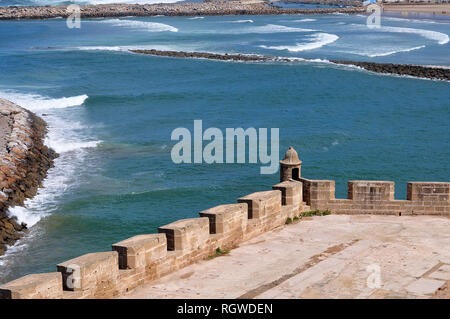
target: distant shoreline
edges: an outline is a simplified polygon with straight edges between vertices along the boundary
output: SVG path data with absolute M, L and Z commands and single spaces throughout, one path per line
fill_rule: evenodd
M 382 8 L 384 12 L 396 12 L 400 13 L 406 17 L 408 17 L 408 14 L 426 14 L 433 15 L 450 16 L 450 4 L 429 4 L 426 3 L 422 4 L 382 4 Z
M 261 1 L 256 2 L 252 1 L 247 2 L 243 1 L 230 1 L 226 2 L 179 3 L 163 4 L 117 4 L 83 5 L 79 6 L 81 10 L 80 14 L 81 18 L 123 17 L 130 16 L 135 16 L 140 17 L 161 15 L 168 16 L 207 16 L 230 15 L 261 15 L 306 14 L 326 14 L 335 13 L 358 14 L 365 12 L 365 8 L 360 7 L 356 8 L 328 8 L 306 9 L 282 9 L 269 6 L 265 2 Z M 59 5 L 57 6 L 32 6 L 0 7 L 0 20 L 35 19 L 68 18 L 72 13 L 67 11 L 67 5 Z

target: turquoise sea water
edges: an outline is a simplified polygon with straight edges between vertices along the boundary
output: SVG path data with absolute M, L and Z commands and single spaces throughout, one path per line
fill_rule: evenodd
M 235 202 L 237 198 L 252 192 L 270 189 L 279 179 L 279 175 L 259 175 L 260 164 L 174 164 L 171 160 L 171 131 L 178 127 L 192 128 L 194 119 L 202 119 L 204 128 L 251 127 L 280 128 L 280 158 L 289 145 L 296 147 L 303 162 L 302 174 L 308 178 L 336 180 L 336 197 L 346 197 L 346 181 L 358 179 L 391 180 L 396 182 L 396 198 L 405 198 L 407 181 L 449 181 L 449 143 L 450 83 L 370 73 L 356 68 L 336 66 L 325 62 L 331 58 L 384 62 L 427 64 L 450 66 L 449 22 L 387 18 L 382 20 L 383 28 L 375 30 L 365 27 L 366 17 L 341 15 L 300 16 L 238 16 L 193 18 L 183 17 L 162 17 L 82 20 L 81 29 L 68 29 L 64 19 L 41 21 L 0 21 L 0 97 L 9 99 L 41 115 L 49 124 L 47 144 L 60 153 L 43 189 L 22 208 L 16 207 L 9 211 L 32 226 L 29 234 L 0 259 L 0 282 L 5 282 L 29 273 L 55 271 L 57 263 L 89 252 L 110 250 L 111 244 L 136 234 L 155 232 L 157 227 L 177 219 L 197 216 L 199 211 L 221 204 Z M 294 60 L 288 63 L 243 63 L 145 56 L 128 53 L 128 48 L 149 48 L 173 50 L 248 53 L 315 59 L 315 61 Z

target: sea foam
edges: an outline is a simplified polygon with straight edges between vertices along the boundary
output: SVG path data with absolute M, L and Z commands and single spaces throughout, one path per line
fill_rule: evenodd
M 400 33 L 406 33 L 417 34 L 428 39 L 436 41 L 440 44 L 445 44 L 449 42 L 449 37 L 447 34 L 440 32 L 429 30 L 411 28 L 383 26 L 382 25 L 381 30 L 384 31 Z
M 313 32 L 317 30 L 301 28 L 284 26 L 283 25 L 267 24 L 268 25 L 261 26 L 257 26 L 245 29 L 240 30 L 240 33 L 259 33 L 263 34 L 268 33 L 273 33 L 294 32 Z
M 412 47 L 413 48 L 399 49 L 385 52 L 371 53 L 357 53 L 358 55 L 362 55 L 370 57 L 375 57 L 386 56 L 395 54 L 403 52 L 408 52 L 417 50 L 427 47 L 424 45 L 420 45 L 422 46 Z
M 247 20 L 238 20 L 228 21 L 226 22 L 233 23 L 254 23 L 254 21 L 250 19 L 245 19 Z
M 425 38 L 436 41 L 439 44 L 445 44 L 449 42 L 449 36 L 446 34 L 441 32 L 416 28 L 397 27 L 389 26 L 381 26 L 381 27 L 373 29 L 373 31 L 380 32 L 403 33 L 416 34 Z M 366 28 L 368 27 L 365 25 L 357 24 L 353 24 L 353 25 Z
M 303 19 L 291 20 L 294 22 L 312 22 L 317 21 L 316 19 L 307 18 Z
M 9 208 L 8 214 L 12 216 L 16 216 L 20 222 L 26 223 L 28 227 L 35 225 L 39 220 L 48 215 L 58 207 L 58 198 L 63 195 L 66 190 L 74 186 L 74 182 L 73 177 L 76 173 L 77 169 L 83 162 L 85 155 L 82 149 L 96 147 L 101 141 L 92 140 L 87 136 L 82 133 L 86 128 L 81 122 L 69 122 L 63 114 L 59 114 L 63 109 L 67 108 L 80 106 L 88 99 L 88 95 L 82 95 L 69 97 L 53 98 L 46 97 L 36 94 L 30 94 L 13 91 L 0 91 L 0 97 L 11 101 L 43 117 L 46 121 L 48 126 L 48 132 L 45 140 L 45 144 L 55 150 L 60 156 L 54 160 L 54 166 L 48 172 L 47 178 L 43 182 L 43 188 L 40 188 L 34 197 L 25 201 L 23 207 L 17 206 Z
M 291 52 L 297 52 L 316 49 L 326 45 L 334 42 L 340 38 L 337 35 L 325 33 L 317 33 L 308 37 L 313 41 L 306 43 L 298 43 L 292 46 L 269 46 L 261 45 L 260 47 L 267 49 L 280 50 L 287 50 Z
M 106 20 L 94 21 L 97 22 L 107 24 L 114 26 L 127 28 L 135 30 L 150 32 L 167 32 L 165 31 L 174 32 L 178 32 L 178 29 L 172 26 L 166 24 L 154 22 L 140 21 L 133 20 L 115 19 L 108 19 Z

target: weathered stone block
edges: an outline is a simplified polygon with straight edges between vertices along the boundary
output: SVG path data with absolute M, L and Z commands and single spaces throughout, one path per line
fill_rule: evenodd
M 367 201 L 371 202 L 376 201 L 390 201 L 394 200 L 395 190 L 395 183 L 390 181 L 348 181 L 348 199 L 351 199 L 355 201 Z
M 317 201 L 327 201 L 335 199 L 335 181 L 331 180 L 311 180 L 303 178 L 300 178 L 300 180 L 303 184 L 303 199 L 307 204 L 311 206 L 312 209 L 317 209 Z
M 281 190 L 273 190 L 271 191 L 266 191 L 253 193 L 246 196 L 238 199 L 238 203 L 248 203 L 248 219 L 256 219 L 265 217 L 271 215 L 279 215 L 281 207 Z
M 286 181 L 275 185 L 271 188 L 275 190 L 280 190 L 282 194 L 282 205 L 292 205 L 296 208 L 300 208 L 302 204 L 303 200 L 303 183 L 296 181 Z
M 148 234 L 146 235 L 138 235 L 112 245 L 112 250 L 118 252 L 119 256 L 119 269 L 130 269 L 143 268 L 155 261 L 166 256 L 167 254 L 167 242 L 165 234 Z
M 57 265 L 57 270 L 62 273 L 63 283 L 64 290 L 75 291 L 82 291 L 88 297 L 95 297 L 110 293 L 115 288 L 119 274 L 118 256 L 118 252 L 114 251 L 109 252 L 91 253 L 70 260 Z
M 53 273 L 31 274 L 12 281 L 0 286 L 0 299 L 51 299 L 49 298 L 57 299 L 62 298 L 63 294 L 62 274 L 58 272 Z
M 209 219 L 205 216 L 200 218 L 183 219 L 158 228 L 158 233 L 165 233 L 167 238 L 167 250 L 180 250 L 184 251 L 189 250 L 196 250 L 206 245 L 209 238 Z
M 208 217 L 210 226 L 209 228 L 211 234 L 224 234 L 233 232 L 237 231 L 241 232 L 245 230 L 247 224 L 248 216 L 248 207 L 247 203 L 240 203 L 236 204 L 230 204 L 217 206 L 204 211 L 200 212 L 200 217 Z
M 407 185 L 407 199 L 412 201 L 425 202 L 429 201 L 433 202 L 437 201 L 450 203 L 450 183 L 442 182 L 409 182 Z

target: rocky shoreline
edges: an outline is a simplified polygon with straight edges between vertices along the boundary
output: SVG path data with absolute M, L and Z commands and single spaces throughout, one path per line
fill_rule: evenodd
M 85 18 L 118 17 L 135 16 L 139 17 L 160 15 L 171 16 L 201 16 L 228 15 L 267 15 L 290 14 L 312 14 L 343 13 L 354 14 L 364 12 L 364 8 L 341 8 L 319 9 L 282 9 L 273 7 L 263 2 L 258 3 L 241 1 L 212 1 L 199 3 L 145 4 L 141 5 L 137 4 L 114 4 L 84 5 L 80 6 L 80 17 Z M 67 5 L 59 5 L 57 6 L 16 6 L 0 7 L 0 20 L 35 19 L 65 18 L 71 15 L 67 10 Z
M 23 205 L 25 199 L 33 197 L 36 193 L 47 173 L 48 169 L 53 166 L 53 160 L 57 155 L 54 151 L 46 147 L 43 143 L 46 132 L 46 123 L 34 114 L 8 101 L 0 99 L 0 121 L 3 127 L 0 138 L 0 255 L 4 254 L 8 246 L 13 244 L 23 235 L 27 228 L 25 224 L 21 224 L 13 217 L 8 216 L 7 209 L 11 206 Z
M 335 64 L 357 66 L 372 72 L 388 74 L 406 75 L 421 78 L 444 80 L 450 81 L 450 68 L 423 66 L 403 64 L 399 64 L 364 62 L 353 61 L 333 60 L 328 61 Z M 130 52 L 141 54 L 145 54 L 157 56 L 161 56 L 183 58 L 196 58 L 209 59 L 223 61 L 263 62 L 277 61 L 286 62 L 291 62 L 295 61 L 295 58 L 290 58 L 255 55 L 233 54 L 224 54 L 201 52 L 166 51 L 157 50 L 152 49 L 150 50 L 130 50 Z

